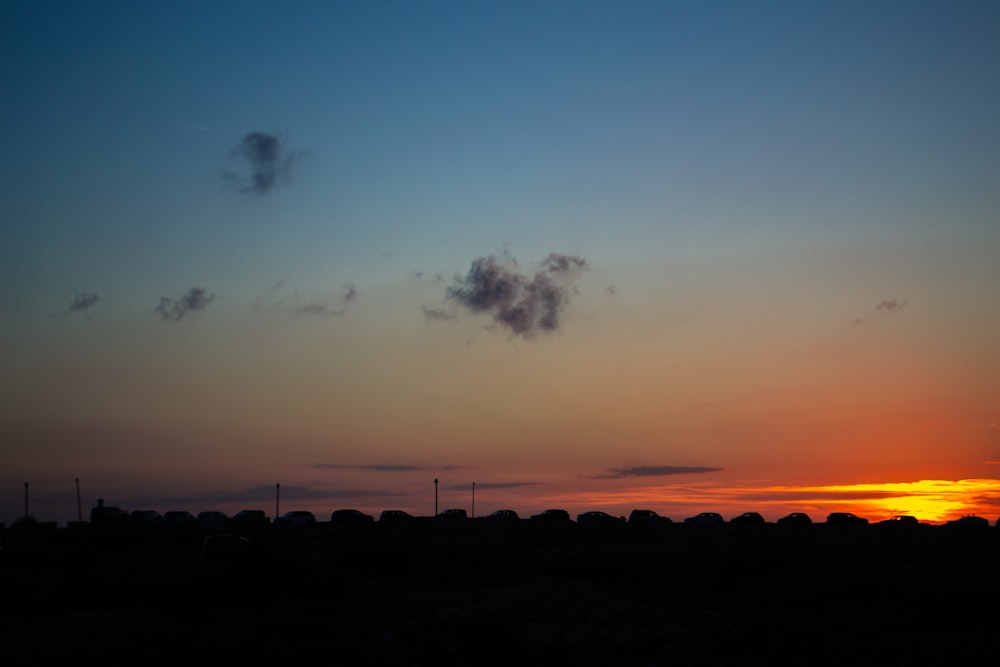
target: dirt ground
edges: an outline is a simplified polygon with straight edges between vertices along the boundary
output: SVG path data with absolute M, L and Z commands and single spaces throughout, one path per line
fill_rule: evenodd
M 201 550 L 204 533 L 155 531 L 99 531 L 88 527 L 5 534 L 0 559 L 0 656 L 240 657 L 262 664 L 306 657 L 340 665 L 509 665 L 514 663 L 592 665 L 874 665 L 969 664 L 997 654 L 1000 529 L 953 530 L 935 525 L 887 531 L 874 526 L 846 530 L 820 524 L 794 530 L 775 526 L 669 526 L 644 531 L 631 526 L 539 526 L 525 520 L 497 526 L 476 520 L 453 525 L 429 522 L 404 526 L 373 525 L 335 529 L 327 523 L 304 529 L 263 528 L 244 532 L 251 542 L 246 552 L 213 558 Z

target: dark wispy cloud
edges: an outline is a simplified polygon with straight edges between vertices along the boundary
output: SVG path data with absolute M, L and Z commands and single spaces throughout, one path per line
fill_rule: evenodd
M 318 463 L 313 466 L 319 469 L 348 470 L 365 470 L 381 472 L 407 472 L 424 470 L 418 466 L 399 464 L 346 464 Z
M 881 315 L 895 315 L 902 311 L 907 304 L 906 300 L 888 299 L 880 302 L 872 309 L 860 315 L 852 320 L 853 324 L 860 324 L 873 317 Z
M 699 474 L 717 472 L 724 469 L 718 467 L 696 466 L 634 466 L 636 467 L 614 468 L 603 473 L 583 476 L 592 479 L 617 479 L 629 477 L 653 477 L 688 474 Z
M 261 196 L 267 194 L 290 180 L 293 167 L 297 159 L 302 153 L 288 150 L 282 144 L 281 138 L 277 134 L 255 131 L 245 135 L 239 144 L 232 149 L 231 157 L 242 162 L 245 170 L 234 172 L 227 171 L 223 174 L 227 180 L 234 183 L 241 191 Z
M 349 283 L 344 286 L 342 295 L 340 301 L 342 306 L 335 306 L 323 301 L 311 301 L 296 309 L 296 313 L 319 316 L 338 316 L 346 313 L 346 306 L 358 300 L 359 296 L 358 290 L 354 283 Z
M 202 310 L 216 297 L 204 288 L 198 287 L 193 287 L 179 298 L 173 299 L 165 297 L 161 297 L 159 305 L 155 308 L 155 312 L 165 321 L 179 322 L 188 312 Z
M 425 306 L 422 308 L 424 317 L 428 321 L 436 321 L 453 320 L 457 319 L 457 314 L 446 309 L 430 308 Z
M 518 488 L 533 486 L 537 486 L 539 482 L 485 482 L 481 483 L 477 482 L 474 489 L 481 490 L 492 490 Z M 473 489 L 473 483 L 461 484 L 444 487 L 444 490 L 451 491 L 464 491 Z
M 295 500 L 306 501 L 310 500 L 397 497 L 405 495 L 393 490 L 383 489 L 323 489 L 281 484 L 280 489 L 273 485 L 267 485 L 234 490 L 219 490 L 199 495 L 185 496 L 170 496 L 144 497 L 132 499 L 127 503 L 136 506 L 188 506 L 199 511 L 203 509 L 211 509 L 212 505 L 227 503 L 246 503 L 248 507 L 264 507 L 273 503 L 280 490 L 281 502 Z
M 474 313 L 489 312 L 497 324 L 510 330 L 513 334 L 529 338 L 540 332 L 550 332 L 559 328 L 561 315 L 573 292 L 573 284 L 581 271 L 588 268 L 586 260 L 574 256 L 551 253 L 532 273 L 522 274 L 516 260 L 508 255 L 480 257 L 474 260 L 466 277 L 456 276 L 452 285 L 447 288 L 447 296 Z
M 342 308 L 335 308 L 321 302 L 310 302 L 296 309 L 296 312 L 301 314 L 319 316 L 337 316 L 342 315 L 346 310 Z
M 65 312 L 68 314 L 89 309 L 97 304 L 99 300 L 98 294 L 94 292 L 77 291 L 74 297 L 69 304 Z

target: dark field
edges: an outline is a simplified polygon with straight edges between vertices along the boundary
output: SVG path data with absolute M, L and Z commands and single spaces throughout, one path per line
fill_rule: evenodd
M 203 533 L 191 530 L 98 530 L 89 526 L 4 532 L 0 563 L 2 595 L 1 655 L 9 659 L 39 656 L 232 656 L 263 663 L 305 659 L 340 665 L 774 665 L 994 664 L 999 650 L 1000 531 L 996 528 L 845 526 L 665 526 L 643 530 L 634 526 L 539 525 L 525 520 L 499 525 L 477 520 L 457 523 L 418 521 L 399 525 L 270 527 L 244 531 L 253 543 L 245 553 L 211 558 L 201 552 Z

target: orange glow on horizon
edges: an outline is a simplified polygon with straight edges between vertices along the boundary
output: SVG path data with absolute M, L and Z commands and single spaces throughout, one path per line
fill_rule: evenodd
M 827 514 L 836 511 L 851 512 L 875 522 L 897 515 L 909 514 L 926 523 L 943 523 L 967 514 L 976 514 L 993 522 L 1000 513 L 1000 479 L 966 479 L 962 480 L 923 480 L 912 482 L 872 483 L 814 486 L 733 486 L 716 483 L 693 484 L 666 487 L 636 487 L 595 492 L 561 494 L 545 499 L 555 506 L 560 504 L 575 507 L 605 508 L 624 515 L 634 508 L 642 507 L 655 510 L 676 520 L 703 511 L 720 511 L 727 519 L 747 511 L 758 511 L 771 521 L 794 511 L 805 511 L 816 521 L 824 521 Z

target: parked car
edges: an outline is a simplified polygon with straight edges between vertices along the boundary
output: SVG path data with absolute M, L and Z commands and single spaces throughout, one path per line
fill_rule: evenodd
M 745 512 L 729 520 L 732 524 L 739 524 L 764 525 L 766 522 L 762 515 L 756 512 Z
M 519 520 L 519 515 L 514 510 L 504 509 L 499 509 L 486 516 L 487 519 L 496 520 Z
M 537 521 L 561 521 L 570 522 L 571 520 L 569 513 L 565 510 L 561 509 L 547 509 L 538 514 L 532 515 L 529 519 Z
M 624 519 L 620 517 L 616 517 L 605 512 L 601 511 L 586 511 L 577 516 L 577 523 L 591 525 L 595 524 L 608 525 L 619 525 L 624 523 Z
M 379 520 L 380 522 L 391 521 L 402 521 L 415 519 L 412 515 L 405 511 L 401 510 L 383 510 L 380 515 Z
M 125 510 L 118 507 L 110 506 L 106 506 L 103 499 L 98 499 L 98 504 L 91 509 L 90 518 L 90 522 L 95 525 L 120 524 L 126 523 L 129 519 L 129 513 Z
M 684 524 L 709 525 L 717 525 L 724 524 L 725 521 L 721 514 L 714 512 L 703 512 L 696 515 L 689 517 L 684 520 Z
M 989 521 L 985 518 L 974 515 L 966 515 L 957 519 L 951 520 L 946 523 L 946 526 L 965 528 L 976 528 L 989 527 Z
M 164 523 L 164 518 L 160 513 L 154 510 L 133 510 L 129 516 L 129 520 L 131 523 L 147 525 L 154 524 L 160 524 Z
M 457 508 L 453 508 L 449 509 L 445 509 L 436 516 L 441 519 L 452 520 L 462 520 L 467 519 L 467 513 L 465 509 Z
M 196 522 L 196 519 L 194 515 L 187 511 L 180 511 L 174 510 L 165 512 L 163 516 L 165 521 L 172 524 L 192 524 Z
M 248 525 L 267 525 L 269 520 L 264 511 L 258 509 L 254 510 L 246 509 L 236 513 L 232 519 L 233 524 Z
M 299 510 L 286 512 L 274 520 L 274 525 L 295 526 L 308 526 L 315 525 L 316 521 L 315 516 L 311 511 Z
M 628 520 L 628 524 L 645 525 L 662 525 L 671 524 L 674 522 L 668 517 L 662 516 L 652 510 L 646 509 L 633 509 L 630 514 Z
M 827 515 L 826 524 L 847 525 L 868 525 L 868 519 L 861 517 L 849 512 L 834 512 Z
M 783 526 L 804 525 L 811 525 L 813 522 L 811 518 L 808 514 L 801 512 L 793 512 L 778 519 L 776 523 Z
M 877 522 L 876 525 L 883 526 L 910 527 L 914 527 L 919 525 L 919 522 L 916 517 L 909 515 L 896 515 L 889 518 Z
M 374 523 L 374 517 L 363 513 L 356 509 L 339 509 L 332 512 L 330 521 L 335 524 L 354 523 Z
M 199 523 L 209 525 L 221 525 L 226 523 L 229 521 L 229 517 L 224 513 L 220 511 L 202 511 L 197 515 L 196 519 Z

